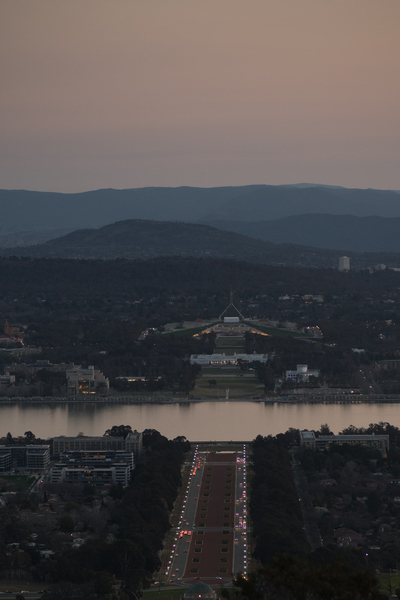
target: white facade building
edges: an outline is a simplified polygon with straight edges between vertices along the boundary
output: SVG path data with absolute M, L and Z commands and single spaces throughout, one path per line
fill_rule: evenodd
M 285 374 L 286 381 L 287 380 L 308 381 L 309 377 L 311 376 L 315 377 L 319 377 L 321 371 L 313 369 L 315 370 L 308 369 L 308 364 L 298 364 L 296 370 L 287 370 Z
M 340 257 L 339 258 L 339 265 L 338 270 L 341 271 L 349 271 L 350 269 L 350 258 L 346 256 L 342 256 Z
M 248 362 L 258 361 L 264 363 L 268 362 L 268 354 L 253 354 L 235 353 L 232 355 L 228 355 L 215 353 L 210 355 L 201 354 L 197 355 L 191 355 L 190 360 L 190 364 L 219 366 L 232 365 L 237 365 L 240 360 Z
M 98 370 L 93 367 L 95 366 L 89 366 L 87 369 L 80 366 L 73 366 L 75 367 L 66 370 L 67 386 L 68 391 L 75 394 L 84 393 L 94 393 L 100 386 L 105 390 L 109 390 L 109 380 Z

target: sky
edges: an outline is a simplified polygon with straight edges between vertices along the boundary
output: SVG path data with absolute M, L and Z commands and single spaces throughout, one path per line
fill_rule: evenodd
M 76 192 L 102 188 L 128 188 L 150 186 L 211 186 L 263 184 L 319 183 L 352 187 L 400 190 L 400 0 L 0 0 L 0 188 L 66 192 Z

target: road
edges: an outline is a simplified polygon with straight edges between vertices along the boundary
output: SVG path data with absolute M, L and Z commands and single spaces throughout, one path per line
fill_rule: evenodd
M 234 574 L 247 571 L 247 522 L 246 473 L 246 447 L 244 444 L 240 452 L 222 452 L 202 453 L 196 448 L 179 522 L 176 529 L 171 552 L 165 573 L 167 581 L 188 584 L 200 579 L 212 585 L 230 585 Z
M 195 523 L 195 518 L 198 501 L 198 496 L 204 469 L 204 457 L 198 454 L 198 447 L 196 447 L 188 483 L 185 493 L 183 506 L 180 517 L 181 517 L 175 532 L 175 536 L 171 554 L 169 560 L 169 565 L 165 573 L 167 577 L 168 581 L 181 580 L 186 566 L 191 537 Z

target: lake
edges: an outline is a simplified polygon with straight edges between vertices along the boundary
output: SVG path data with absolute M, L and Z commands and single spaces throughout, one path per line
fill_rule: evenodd
M 56 404 L 15 404 L 0 405 L 0 435 L 5 436 L 9 431 L 14 436 L 23 435 L 27 430 L 31 431 L 38 437 L 46 438 L 62 435 L 74 436 L 81 432 L 87 435 L 103 435 L 105 431 L 114 425 L 128 425 L 139 431 L 149 428 L 156 429 L 169 438 L 182 435 L 193 441 L 213 440 L 228 441 L 250 441 L 258 435 L 275 435 L 292 427 L 302 429 L 318 429 L 322 423 L 327 423 L 333 432 L 337 433 L 351 424 L 359 427 L 382 421 L 400 427 L 400 404 L 271 404 L 255 402 L 203 402 L 187 404 L 137 404 L 133 405 L 89 403 L 81 404 L 74 403 Z

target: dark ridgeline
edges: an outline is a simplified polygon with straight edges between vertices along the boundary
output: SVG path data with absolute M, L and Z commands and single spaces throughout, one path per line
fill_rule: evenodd
M 225 231 L 203 224 L 161 221 L 139 220 L 134 219 L 115 223 L 96 229 L 82 229 L 35 246 L 7 248 L 0 249 L 0 255 L 43 258 L 82 259 L 116 260 L 114 259 L 145 260 L 161 257 L 184 257 L 228 259 L 252 263 L 324 269 L 337 269 L 340 257 L 345 253 L 350 257 L 352 269 L 362 269 L 382 263 L 390 267 L 400 267 L 400 255 L 395 252 L 350 252 L 346 250 L 320 249 L 310 246 L 302 246 L 291 243 L 277 244 L 229 231 Z M 398 219 L 394 219 L 395 223 L 390 226 L 394 235 Z M 243 222 L 239 228 L 248 228 L 249 224 Z M 255 236 L 260 229 L 259 225 L 253 229 Z M 388 237 L 383 231 L 382 238 Z M 365 229 L 360 235 L 364 235 Z

